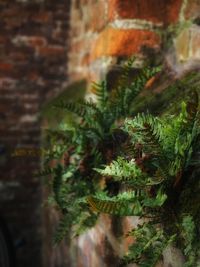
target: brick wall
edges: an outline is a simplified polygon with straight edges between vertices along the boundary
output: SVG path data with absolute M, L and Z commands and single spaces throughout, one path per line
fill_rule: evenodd
M 16 254 L 18 267 L 38 267 L 42 266 L 42 242 L 43 238 L 42 225 L 42 207 L 43 203 L 42 194 L 42 183 L 38 178 L 34 178 L 32 173 L 40 167 L 40 155 L 27 155 L 16 157 L 11 156 L 16 148 L 38 148 L 40 144 L 41 126 L 40 128 L 39 113 L 42 105 L 48 100 L 63 89 L 67 80 L 67 60 L 68 38 L 68 24 L 70 1 L 59 0 L 59 1 L 50 0 L 44 1 L 5 1 L 0 1 L 0 114 L 0 144 L 1 148 L 0 163 L 0 216 L 5 219 L 11 232 L 16 249 Z M 46 243 L 51 238 L 51 236 L 47 236 Z
M 165 31 L 168 26 L 175 25 L 180 22 L 182 23 L 187 20 L 198 21 L 200 8 L 200 4 L 199 0 L 170 0 L 166 1 L 154 0 L 128 0 L 124 1 L 120 0 L 92 0 L 88 1 L 82 0 L 73 0 L 71 7 L 71 23 L 70 25 L 71 39 L 69 54 L 69 71 L 71 79 L 80 79 L 80 77 L 86 77 L 90 80 L 94 80 L 103 77 L 113 65 L 121 59 L 134 54 L 141 60 L 144 59 L 144 48 L 156 54 L 163 48 L 163 39 L 159 33 Z M 198 44 L 195 49 L 197 55 Z M 183 50 L 180 44 L 178 49 Z M 197 43 L 198 39 L 192 42 Z M 188 40 L 183 43 L 190 43 Z
M 118 228 L 116 221 L 108 217 L 102 216 L 97 227 L 73 242 L 70 256 L 65 242 L 57 250 L 51 247 L 51 234 L 55 225 L 57 214 L 41 208 L 44 197 L 42 191 L 43 186 L 40 180 L 32 177 L 32 172 L 39 168 L 40 162 L 39 156 L 10 157 L 16 147 L 39 147 L 41 136 L 41 124 L 38 116 L 44 103 L 63 91 L 67 84 L 85 79 L 89 82 L 104 77 L 124 59 L 128 56 L 133 54 L 137 56 L 139 65 L 149 53 L 155 57 L 163 57 L 174 73 L 180 75 L 191 68 L 199 66 L 200 54 L 199 40 L 200 36 L 200 0 L 194 0 L 93 0 L 32 0 L 0 0 L 0 137 L 0 166 L 1 170 L 0 179 L 0 213 L 6 220 L 17 248 L 16 252 L 19 267 L 42 267 L 42 253 L 45 260 L 43 266 L 47 267 L 97 267 L 116 266 L 119 257 L 126 249 L 130 240 L 123 243 L 118 242 L 118 235 L 129 228 L 130 222 L 126 220 Z M 182 29 L 179 35 L 174 39 L 170 51 L 164 51 L 163 39 L 159 33 L 165 31 L 166 27 L 190 19 L 192 24 L 187 28 Z M 68 36 L 68 27 L 70 31 Z

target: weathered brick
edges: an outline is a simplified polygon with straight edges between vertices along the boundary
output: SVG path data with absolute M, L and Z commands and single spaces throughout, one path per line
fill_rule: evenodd
M 89 53 L 85 53 L 82 58 L 81 61 L 81 65 L 84 66 L 88 66 L 89 64 L 90 58 L 90 54 Z
M 191 38 L 191 50 L 190 57 L 194 59 L 195 60 L 200 60 L 200 31 L 199 27 L 194 27 L 192 31 Z
M 86 40 L 82 39 L 80 40 L 79 40 L 75 42 L 71 43 L 70 50 L 71 53 L 75 53 L 76 54 L 80 52 L 83 48 L 85 45 L 85 41 Z
M 109 20 L 112 20 L 119 17 L 119 18 L 140 19 L 150 21 L 157 23 L 162 23 L 167 24 L 176 22 L 178 19 L 179 14 L 182 2 L 182 0 L 175 0 L 177 1 L 171 0 L 167 1 L 159 0 L 134 0 L 136 1 L 128 0 L 124 1 L 118 0 L 109 0 L 109 10 L 108 12 Z
M 189 55 L 189 50 L 191 35 L 189 30 L 187 29 L 185 29 L 185 30 L 181 32 L 179 36 L 176 38 L 175 43 L 176 50 L 177 54 L 177 57 L 179 61 L 184 61 L 188 59 Z
M 61 56 L 65 54 L 65 49 L 63 47 L 59 46 L 49 46 L 45 47 L 40 47 L 38 51 L 39 55 L 42 56 L 47 57 L 56 56 L 58 56 L 56 57 Z
M 34 47 L 45 46 L 47 42 L 45 38 L 44 37 L 34 36 L 30 36 L 32 37 L 27 37 L 27 44 Z
M 97 1 L 91 5 L 87 6 L 86 5 L 83 11 L 84 13 L 84 22 L 86 22 L 86 30 L 96 31 L 100 31 L 106 25 L 107 21 L 106 3 L 103 1 Z
M 194 25 L 189 28 L 183 30 L 176 39 L 175 42 L 176 56 L 179 62 L 181 62 L 185 63 L 191 60 L 195 61 L 200 60 L 200 30 L 198 26 Z
M 35 22 L 43 23 L 47 23 L 52 20 L 52 13 L 47 11 L 41 11 L 41 12 L 33 14 L 30 16 L 30 19 L 34 21 Z
M 200 1 L 198 0 L 188 0 L 187 2 L 187 6 L 185 10 L 185 18 L 188 19 L 194 19 L 199 18 L 200 20 Z
M 18 35 L 14 38 L 13 38 L 12 42 L 18 46 L 25 46 L 23 45 L 28 46 L 37 47 L 46 45 L 47 41 L 44 37 L 38 36 L 34 36 L 34 35 L 32 36 Z
M 11 18 L 23 18 L 23 19 L 27 18 L 28 14 L 26 11 L 27 10 L 21 9 L 20 10 L 20 6 L 13 5 L 13 7 L 11 8 L 7 7 L 9 8 L 2 9 L 1 13 L 1 17 L 2 19 Z
M 1 35 L 0 38 L 0 45 L 4 45 L 8 43 L 9 41 L 8 37 L 6 36 Z
M 0 71 L 4 72 L 8 72 L 13 71 L 14 67 L 13 64 L 5 62 L 0 62 Z
M 69 5 L 68 1 L 62 0 L 55 2 L 55 0 L 31 1 L 22 2 L 13 0 L 7 1 L 0 0 L 0 10 L 1 15 L 0 26 L 1 31 L 0 38 L 0 131 L 1 140 L 0 145 L 4 144 L 6 148 L 6 159 L 5 163 L 0 162 L 0 167 L 2 172 L 1 181 L 17 181 L 21 189 L 18 188 L 10 190 L 6 189 L 0 194 L 1 210 L 1 216 L 7 221 L 11 234 L 14 243 L 25 242 L 25 245 L 16 250 L 17 265 L 21 267 L 28 267 L 42 266 L 42 238 L 41 207 L 42 199 L 40 182 L 32 176 L 33 172 L 39 169 L 40 158 L 11 158 L 11 152 L 18 146 L 36 147 L 40 145 L 41 131 L 41 123 L 38 118 L 41 107 L 50 91 L 52 95 L 63 89 L 62 84 L 67 80 L 67 57 L 65 50 L 67 46 Z M 56 263 L 58 256 L 49 254 L 45 266 L 55 265 L 62 266 Z M 47 236 L 43 243 L 51 243 L 51 238 L 52 234 L 47 229 Z
M 92 60 L 102 56 L 129 56 L 136 53 L 136 54 L 141 52 L 140 51 L 143 46 L 147 46 L 153 48 L 158 48 L 159 46 L 160 40 L 159 36 L 155 33 L 147 30 L 142 30 L 130 29 L 128 30 L 116 29 L 109 27 L 101 33 L 99 37 L 96 41 L 94 45 L 91 57 Z

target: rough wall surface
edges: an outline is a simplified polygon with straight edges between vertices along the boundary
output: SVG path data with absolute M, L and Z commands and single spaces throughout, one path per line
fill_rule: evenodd
M 128 56 L 135 55 L 140 62 L 149 56 L 143 52 L 150 51 L 149 55 L 157 57 L 161 54 L 168 68 L 171 69 L 174 78 L 179 77 L 187 71 L 200 66 L 200 44 L 199 40 L 200 36 L 199 16 L 200 1 L 179 0 L 171 1 L 141 0 L 137 1 L 129 0 L 124 1 L 118 0 L 97 1 L 93 0 L 88 1 L 82 0 L 77 1 L 73 0 L 71 5 L 69 66 L 70 79 L 74 80 L 85 78 L 89 81 L 104 78 L 120 61 Z M 125 219 L 118 225 L 118 229 L 112 227 L 117 224 L 117 220 L 102 216 L 98 222 L 97 226 L 84 235 L 74 241 L 71 266 L 76 267 L 116 267 L 120 256 L 125 252 L 131 240 L 126 239 L 123 244 L 121 238 L 125 234 L 131 226 L 137 223 L 136 219 Z M 183 266 L 183 259 L 178 251 L 174 249 L 167 252 L 165 257 L 170 259 L 163 264 L 159 262 L 158 266 Z M 168 26 L 173 26 L 175 31 L 172 41 L 169 45 L 165 43 Z M 190 23 L 186 23 L 189 19 Z
M 140 59 L 144 59 L 144 49 L 149 50 L 154 53 L 162 51 L 163 45 L 163 36 L 161 32 L 166 34 L 167 27 L 174 25 L 184 25 L 185 21 L 190 20 L 191 24 L 199 24 L 199 18 L 200 0 L 177 0 L 173 1 L 143 0 L 136 1 L 130 0 L 125 1 L 119 0 L 92 0 L 88 1 L 82 0 L 73 0 L 71 6 L 70 33 L 69 66 L 69 73 L 72 80 L 86 77 L 90 80 L 94 80 L 103 77 L 110 67 L 123 58 L 132 55 L 136 55 Z M 177 45 L 180 54 L 184 53 L 184 45 L 190 44 L 191 48 L 189 58 L 193 55 L 199 59 L 199 46 L 198 42 L 199 34 L 195 34 L 191 36 L 189 33 L 184 41 Z
M 61 90 L 67 78 L 67 44 L 69 7 L 70 3 L 64 0 L 56 1 L 46 0 L 48 1 L 0 1 L 0 113 L 0 144 L 1 150 L 0 161 L 0 217 L 4 218 L 11 232 L 16 249 L 17 267 L 38 267 L 42 266 L 42 241 L 43 237 L 42 216 L 42 185 L 40 179 L 33 177 L 32 173 L 40 168 L 40 155 L 39 151 L 41 128 L 38 115 L 42 104 L 51 96 Z M 52 237 L 48 237 L 48 241 Z

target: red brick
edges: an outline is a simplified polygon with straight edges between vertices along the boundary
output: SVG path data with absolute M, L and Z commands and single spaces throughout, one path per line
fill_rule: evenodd
M 136 53 L 140 53 L 142 46 L 147 46 L 153 48 L 159 48 L 160 38 L 156 33 L 147 30 L 127 29 L 129 30 L 116 29 L 109 27 L 102 32 L 99 37 L 96 41 L 93 48 L 91 56 L 92 60 L 102 56 L 128 56 Z
M 5 36 L 1 35 L 0 38 L 0 46 L 1 44 L 6 45 L 4 44 L 8 43 L 8 41 L 9 41 L 7 36 Z
M 27 78 L 31 81 L 37 81 L 39 77 L 38 72 L 36 71 L 31 71 L 27 76 Z
M 26 54 L 22 52 L 11 51 L 9 54 L 9 57 L 13 60 L 11 61 L 23 62 L 27 62 L 28 59 L 29 61 L 29 55 Z
M 31 18 L 33 21 L 41 23 L 46 23 L 50 21 L 51 21 L 52 17 L 52 14 L 50 12 L 45 11 L 35 14 L 32 15 Z
M 50 46 L 46 47 L 40 47 L 39 50 L 39 55 L 42 56 L 48 57 L 51 56 L 56 56 L 65 55 L 65 49 L 63 47 L 55 46 Z
M 0 71 L 1 71 L 5 72 L 3 71 L 7 72 L 11 71 L 15 68 L 14 67 L 12 64 L 4 62 L 0 62 Z
M 164 24 L 175 23 L 178 19 L 179 14 L 182 2 L 182 0 L 169 0 L 165 1 L 161 0 L 134 0 L 136 1 L 130 0 L 123 1 L 121 0 L 109 0 L 109 7 L 108 12 L 109 20 L 113 20 L 117 17 L 124 18 L 130 18 L 141 19 L 151 21 L 157 23 L 163 22 Z
M 27 44 L 34 47 L 43 46 L 46 44 L 46 39 L 42 37 L 33 36 L 28 38 L 27 39 Z
M 21 10 L 19 6 L 12 6 L 12 8 L 8 8 L 2 11 L 1 17 L 2 19 L 9 18 L 22 18 L 20 19 L 24 18 L 23 19 L 27 18 L 28 14 L 26 11 L 27 10 L 22 9 Z

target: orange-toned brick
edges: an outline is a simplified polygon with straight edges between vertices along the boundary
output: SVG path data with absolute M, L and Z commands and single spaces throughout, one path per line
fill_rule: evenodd
M 44 11 L 42 12 L 41 10 L 41 12 L 31 15 L 31 19 L 34 21 L 41 23 L 46 23 L 50 21 L 51 21 L 52 17 L 52 14 L 50 12 Z
M 85 41 L 86 43 L 85 39 L 80 39 L 82 40 L 79 40 L 75 42 L 72 43 L 70 47 L 70 53 L 76 53 L 74 54 L 80 53 L 85 46 Z
M 109 27 L 102 32 L 99 37 L 94 44 L 91 55 L 91 60 L 98 58 L 102 56 L 131 56 L 129 55 L 140 53 L 142 47 L 145 46 L 153 48 L 158 48 L 160 43 L 160 37 L 155 33 L 147 30 L 129 29 L 125 30 L 120 29 L 116 29 Z
M 46 39 L 42 37 L 34 36 L 30 37 L 28 37 L 27 40 L 27 44 L 34 47 L 44 46 L 46 43 Z
M 15 68 L 14 67 L 12 64 L 4 62 L 0 62 L 0 71 L 5 71 L 6 72 L 11 71 Z
M 81 66 L 87 66 L 89 63 L 89 53 L 87 53 L 84 55 L 83 56 L 81 60 Z
M 47 57 L 52 56 L 60 56 L 65 55 L 65 49 L 63 47 L 53 46 L 49 46 L 47 47 L 40 47 L 39 50 L 39 55 Z
M 176 22 L 178 19 L 179 13 L 181 8 L 182 0 L 171 0 L 167 1 L 161 0 L 128 0 L 124 1 L 120 0 L 109 0 L 109 7 L 108 12 L 109 20 L 112 20 L 118 17 L 120 18 L 124 18 L 141 19 L 154 22 L 155 23 L 162 23 L 167 24 Z

